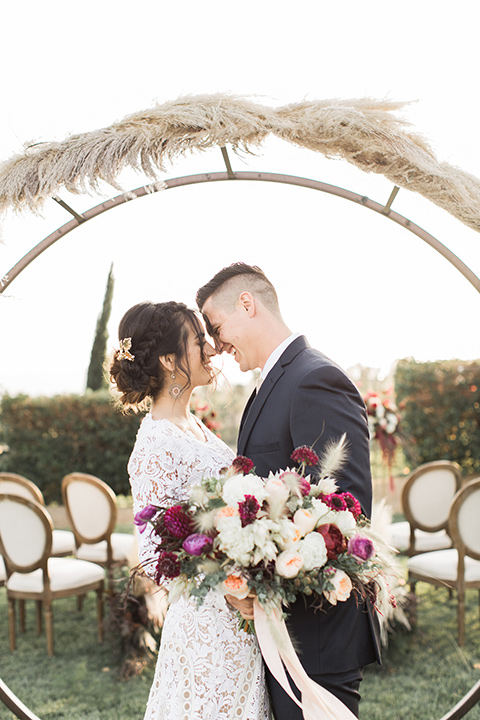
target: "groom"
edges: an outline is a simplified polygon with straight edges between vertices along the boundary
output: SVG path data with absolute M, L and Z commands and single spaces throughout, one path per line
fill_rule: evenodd
M 242 417 L 238 441 L 238 453 L 251 458 L 259 475 L 264 476 L 292 464 L 290 456 L 296 447 L 303 445 L 313 446 L 318 455 L 330 439 L 337 441 L 346 432 L 348 443 L 348 460 L 337 478 L 340 492 L 351 492 L 360 502 L 364 514 L 370 517 L 372 496 L 369 454 L 368 426 L 363 401 L 356 388 L 341 369 L 321 353 L 311 348 L 304 336 L 292 334 L 282 319 L 275 289 L 258 267 L 236 262 L 217 274 L 197 292 L 197 302 L 219 352 L 231 352 L 243 372 L 261 368 L 260 384 L 249 399 Z M 370 606 L 352 593 L 349 599 L 334 606 L 325 601 L 321 610 L 316 611 L 301 596 L 291 607 L 288 628 L 306 672 L 315 681 L 338 697 L 358 717 L 359 689 L 364 665 L 380 659 L 377 624 Z M 301 711 L 267 671 L 267 677 L 276 720 L 302 720 Z M 248 600 L 236 602 L 239 608 L 246 615 L 252 612 Z

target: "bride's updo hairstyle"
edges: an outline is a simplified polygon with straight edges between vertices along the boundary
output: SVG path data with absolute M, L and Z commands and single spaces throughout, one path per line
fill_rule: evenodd
M 191 385 L 187 351 L 188 338 L 190 330 L 202 336 L 204 331 L 195 312 L 182 303 L 171 301 L 162 303 L 145 302 L 135 305 L 126 312 L 119 325 L 119 333 L 120 349 L 115 351 L 110 367 L 110 378 L 121 394 L 120 401 L 125 409 L 130 408 L 137 410 L 146 409 L 149 400 L 153 400 L 170 380 L 168 374 L 159 361 L 159 357 L 171 354 L 175 354 L 176 368 L 188 378 L 187 387 Z

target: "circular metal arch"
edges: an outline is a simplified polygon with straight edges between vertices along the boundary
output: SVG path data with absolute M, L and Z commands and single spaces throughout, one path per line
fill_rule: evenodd
M 103 213 L 127 202 L 156 192 L 195 184 L 234 180 L 275 182 L 309 188 L 337 196 L 349 200 L 380 214 L 395 222 L 411 232 L 428 244 L 453 265 L 472 285 L 480 294 L 480 280 L 466 264 L 437 239 L 422 228 L 403 216 L 391 210 L 391 205 L 398 191 L 395 187 L 387 204 L 383 205 L 351 191 L 319 181 L 300 177 L 273 173 L 249 172 L 232 172 L 228 164 L 226 172 L 206 173 L 175 178 L 140 187 L 134 190 L 104 201 L 81 214 L 75 212 L 65 203 L 57 198 L 53 198 L 74 216 L 72 220 L 63 225 L 45 238 L 16 263 L 0 281 L 0 295 L 17 276 L 37 257 L 62 237 L 82 224 Z

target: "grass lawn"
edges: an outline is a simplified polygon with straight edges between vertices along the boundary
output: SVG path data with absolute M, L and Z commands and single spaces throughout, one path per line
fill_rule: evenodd
M 95 603 L 93 593 L 85 602 L 83 612 L 77 612 L 75 598 L 60 600 L 54 606 L 54 622 L 56 654 L 52 659 L 46 655 L 45 637 L 35 634 L 33 603 L 27 604 L 27 633 L 18 637 L 18 649 L 12 653 L 8 649 L 7 611 L 5 591 L 0 589 L 0 676 L 20 698 L 43 720 L 141 720 L 153 674 L 153 665 L 144 670 L 142 675 L 119 682 L 117 672 L 121 658 L 118 639 L 109 633 L 102 647 L 96 642 Z M 418 584 L 418 623 L 411 633 L 400 632 L 392 637 L 382 667 L 370 666 L 366 671 L 362 689 L 361 717 L 366 720 L 437 720 L 461 698 L 480 677 L 480 629 L 478 619 L 478 593 L 471 591 L 468 595 L 466 645 L 461 650 L 456 643 L 456 603 L 449 600 L 447 592 Z M 480 719 L 480 705 L 469 711 L 468 720 Z M 5 707 L 0 706 L 0 719 L 10 720 L 13 716 Z

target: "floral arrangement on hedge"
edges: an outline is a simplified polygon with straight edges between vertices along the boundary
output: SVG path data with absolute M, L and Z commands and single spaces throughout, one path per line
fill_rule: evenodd
M 388 469 L 390 486 L 393 491 L 393 476 L 392 471 L 396 450 L 400 442 L 400 419 L 397 407 L 390 398 L 388 393 L 384 393 L 383 397 L 376 392 L 370 391 L 364 398 L 366 407 L 371 441 L 377 441 L 381 449 L 383 459 Z
M 206 477 L 192 491 L 189 501 L 166 508 L 149 505 L 136 514 L 135 522 L 142 533 L 150 523 L 158 539 L 156 556 L 151 558 L 157 584 L 169 583 L 170 602 L 184 592 L 202 602 L 209 590 L 242 598 L 253 592 L 266 612 L 278 611 L 294 601 L 298 594 L 315 595 L 319 606 L 326 600 L 334 605 L 347 599 L 354 591 L 375 601 L 379 594 L 392 600 L 388 590 L 389 552 L 386 546 L 374 536 L 357 500 L 351 493 L 339 491 L 332 472 L 338 471 L 345 459 L 345 435 L 339 443 L 331 444 L 321 460 L 311 448 L 304 446 L 296 449 L 291 456 L 295 466 L 261 478 L 254 473 L 253 463 L 247 458 L 239 457 L 217 477 Z M 315 480 L 305 472 L 308 467 L 317 469 Z

